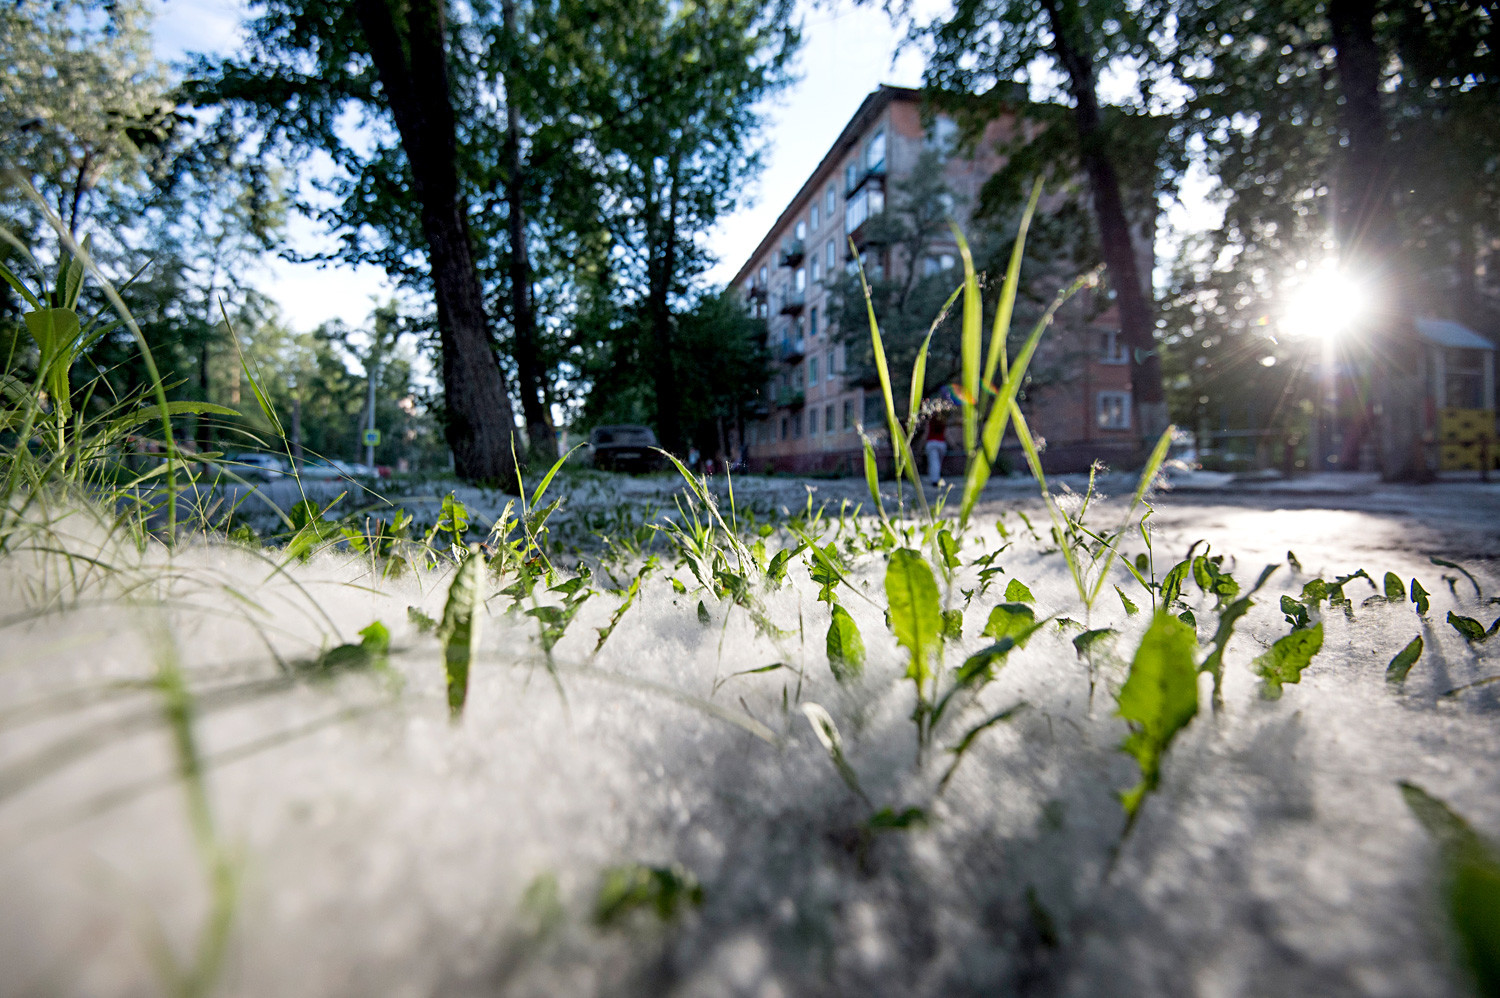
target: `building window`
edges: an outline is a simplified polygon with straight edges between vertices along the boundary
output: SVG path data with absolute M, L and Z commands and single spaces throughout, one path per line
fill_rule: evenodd
M 956 147 L 958 128 L 956 122 L 951 118 L 939 116 L 932 123 L 926 132 L 924 143 L 927 147 L 934 150 L 944 157 Z
M 805 221 L 799 221 L 796 226 L 795 231 L 795 238 L 797 241 L 801 241 L 805 240 L 807 233 L 807 225 Z
M 809 337 L 816 338 L 818 334 L 818 311 L 817 307 L 810 308 L 809 319 Z
M 795 273 L 795 290 L 799 292 L 805 291 L 807 282 L 807 272 L 805 267 L 798 267 Z
M 923 260 L 923 276 L 931 276 L 953 268 L 956 264 L 955 257 L 947 252 L 942 254 L 926 256 Z
M 1130 428 L 1130 417 L 1131 397 L 1129 391 L 1104 391 L 1097 394 L 1097 424 L 1100 429 L 1117 430 L 1125 430 Z
M 837 246 L 835 240 L 831 239 L 826 243 L 825 253 L 826 265 L 831 276 L 837 264 Z
M 835 354 L 834 350 L 829 350 L 827 354 L 827 366 L 826 377 L 828 381 L 833 381 L 835 377 Z
M 808 363 L 809 377 L 809 388 L 818 382 L 819 359 L 815 356 L 810 358 Z
M 821 279 L 822 274 L 821 259 L 816 255 L 812 257 L 811 268 L 811 280 L 815 283 Z
M 808 410 L 808 432 L 809 436 L 815 436 L 817 432 L 817 410 L 815 408 Z
M 783 417 L 781 421 L 781 439 L 784 441 L 789 438 L 789 421 L 787 417 Z
M 834 407 L 831 403 L 825 406 L 824 413 L 824 431 L 826 435 L 832 435 L 835 429 L 834 418 Z
M 853 401 L 846 399 L 843 403 L 842 430 L 847 431 L 853 429 L 854 419 L 854 408 Z
M 816 231 L 820 224 L 820 206 L 815 202 L 810 208 L 809 219 L 809 226 L 811 230 Z
M 758 282 L 761 287 L 765 287 L 768 282 L 768 271 L 766 265 L 759 268 L 759 280 Z
M 846 193 L 853 190 L 858 179 L 858 171 L 859 167 L 857 162 L 851 162 L 845 166 L 845 183 Z
M 792 435 L 794 439 L 800 438 L 802 434 L 802 426 L 801 413 L 795 413 L 792 418 Z
M 1100 362 L 1104 364 L 1122 365 L 1128 363 L 1129 357 L 1118 331 L 1114 330 L 1100 331 Z
M 885 136 L 883 130 L 876 133 L 866 146 L 865 163 L 866 171 L 876 171 L 882 169 L 885 164 Z
M 837 192 L 834 184 L 829 184 L 825 196 L 825 214 L 831 221 L 834 216 L 837 206 Z

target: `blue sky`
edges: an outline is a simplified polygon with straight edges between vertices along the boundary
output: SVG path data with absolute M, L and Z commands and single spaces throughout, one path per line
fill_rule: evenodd
M 805 12 L 804 44 L 798 59 L 798 80 L 767 108 L 765 170 L 739 208 L 707 236 L 707 247 L 721 261 L 706 277 L 719 284 L 731 277 L 819 161 L 866 95 L 881 83 L 914 86 L 920 83 L 922 60 L 914 50 L 897 53 L 901 36 L 878 6 L 857 7 L 848 0 L 837 0 Z M 357 328 L 368 318 L 372 300 L 388 291 L 377 268 L 317 267 L 270 260 L 257 284 L 280 303 L 292 327 L 304 330 L 330 318 L 340 318 Z M 156 27 L 157 52 L 164 59 L 175 59 L 190 51 L 232 51 L 247 5 L 240 0 L 161 0 Z M 292 226 L 291 239 L 303 246 L 316 246 L 321 238 L 315 226 L 303 221 Z M 916 3 L 918 10 L 947 5 L 941 0 Z

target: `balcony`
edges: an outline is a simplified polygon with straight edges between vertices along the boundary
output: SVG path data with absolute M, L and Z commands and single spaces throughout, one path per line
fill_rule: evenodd
M 784 245 L 780 260 L 780 266 L 793 267 L 801 263 L 805 255 L 805 247 L 802 240 L 794 240 Z
M 886 165 L 883 159 L 880 163 L 862 170 L 856 177 L 853 183 L 846 186 L 845 198 L 852 196 L 871 179 L 878 179 L 883 180 L 886 176 Z
M 793 389 L 789 387 L 783 387 L 775 394 L 774 403 L 777 407 L 798 410 L 805 406 L 805 395 L 803 391 Z
M 802 360 L 805 354 L 805 346 L 803 338 L 792 338 L 788 337 L 774 345 L 773 353 L 776 360 L 790 364 L 794 364 Z
M 767 298 L 768 293 L 766 287 L 762 285 L 756 285 L 748 291 L 747 298 L 752 301 L 757 301 L 764 302 Z
M 789 290 L 783 296 L 780 310 L 781 314 L 790 315 L 801 314 L 806 304 L 806 290 Z

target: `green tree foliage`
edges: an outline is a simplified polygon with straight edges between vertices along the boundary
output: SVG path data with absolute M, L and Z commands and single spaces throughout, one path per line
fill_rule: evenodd
M 1039 62 L 1049 65 L 1062 79 L 1060 89 L 1072 103 L 1064 131 L 1062 116 L 1055 116 L 1035 152 L 1051 151 L 1050 168 L 1060 176 L 1084 174 L 1100 247 L 1119 311 L 1122 337 L 1129 348 L 1134 401 L 1139 418 L 1134 424 L 1148 441 L 1157 437 L 1167 421 L 1149 273 L 1142 272 L 1125 199 L 1122 164 L 1139 156 L 1123 152 L 1137 147 L 1142 133 L 1128 115 L 1111 110 L 1100 101 L 1098 80 L 1107 71 L 1137 65 L 1152 52 L 1167 6 L 1073 0 L 958 0 L 949 16 L 936 21 L 922 33 L 934 46 L 927 74 L 927 84 L 943 94 L 984 96 L 977 104 L 959 100 L 988 115 L 1007 105 L 1013 107 Z M 1142 76 L 1139 109 L 1150 109 L 1148 79 Z M 1146 160 L 1156 166 L 1159 155 Z
M 699 237 L 734 206 L 741 187 L 760 166 L 753 143 L 761 124 L 761 102 L 788 82 L 788 65 L 799 41 L 788 0 L 714 0 L 688 5 L 653 0 L 622 4 L 603 17 L 595 6 L 586 37 L 614 79 L 594 93 L 588 111 L 595 122 L 603 216 L 610 240 L 605 293 L 631 321 L 601 333 L 633 332 L 638 338 L 658 436 L 669 450 L 680 446 L 688 426 L 677 399 L 685 380 L 677 365 L 681 354 L 674 318 L 692 281 L 711 262 Z
M 417 0 L 399 5 L 386 0 L 267 0 L 248 26 L 248 43 L 242 51 L 218 64 L 200 63 L 190 91 L 198 103 L 225 106 L 261 139 L 262 149 L 303 163 L 315 152 L 326 153 L 343 173 L 331 185 L 344 201 L 321 211 L 345 233 L 345 258 L 358 258 L 366 220 L 384 241 L 376 250 L 404 260 L 397 274 L 424 275 L 434 298 L 443 376 L 445 432 L 460 475 L 514 488 L 513 427 L 509 397 L 495 355 L 468 222 L 472 201 L 460 155 L 462 130 L 475 103 L 471 78 L 453 38 L 468 25 L 452 23 L 444 0 Z M 340 125 L 351 111 L 372 127 L 358 136 Z
M 1288 404 L 1307 397 L 1308 386 L 1289 379 L 1305 359 L 1277 337 L 1280 300 L 1290 277 L 1335 255 L 1381 297 L 1370 319 L 1383 346 L 1370 352 L 1387 360 L 1412 353 L 1413 345 L 1400 317 L 1424 310 L 1489 325 L 1496 288 L 1483 285 L 1495 227 L 1500 100 L 1496 100 L 1492 11 L 1485 3 L 1412 0 L 1347 0 L 1326 5 L 1294 0 L 1263 4 L 1239 0 L 1184 0 L 1175 5 L 1177 21 L 1170 63 L 1188 98 L 1179 122 L 1183 140 L 1194 144 L 1217 183 L 1225 223 L 1186 253 L 1175 274 L 1170 320 L 1179 390 L 1173 409 L 1183 419 L 1199 397 L 1216 398 L 1220 386 L 1248 385 L 1260 412 L 1279 381 Z M 1386 455 L 1394 473 L 1411 458 L 1405 430 L 1376 435 L 1402 453 Z M 1250 366 L 1266 357 L 1281 362 L 1281 370 L 1257 377 Z M 1385 380 L 1409 377 L 1386 364 Z M 1362 69 L 1351 82 L 1351 59 Z M 1400 417 L 1414 429 L 1419 419 Z

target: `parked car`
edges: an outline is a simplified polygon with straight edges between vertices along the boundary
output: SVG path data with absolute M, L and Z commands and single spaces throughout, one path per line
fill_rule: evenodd
M 612 425 L 596 427 L 590 432 L 589 447 L 594 467 L 603 470 L 648 471 L 657 466 L 659 456 L 653 448 L 658 446 L 657 438 L 649 427 L 637 425 Z
M 374 477 L 373 470 L 362 464 L 341 461 L 325 458 L 314 458 L 305 461 L 298 469 L 299 476 L 305 480 L 345 480 L 351 482 Z
M 272 454 L 244 452 L 228 455 L 223 462 L 236 473 L 247 479 L 269 481 L 288 474 L 287 462 Z

